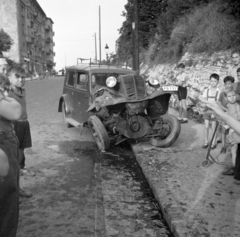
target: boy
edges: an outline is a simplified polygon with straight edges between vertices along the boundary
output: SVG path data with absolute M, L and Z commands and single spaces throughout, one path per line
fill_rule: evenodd
M 179 72 L 178 76 L 176 77 L 177 81 L 178 89 L 179 109 L 179 114 L 178 119 L 180 122 L 181 123 L 188 123 L 187 114 L 186 98 L 187 96 L 187 77 L 184 72 L 185 66 L 183 63 L 181 63 L 177 65 L 177 68 Z
M 202 97 L 208 101 L 217 101 L 219 97 L 219 90 L 217 86 L 218 86 L 219 80 L 219 75 L 215 73 L 214 73 L 210 75 L 210 87 L 205 90 Z M 212 111 L 210 110 L 205 111 L 205 112 L 203 116 L 204 120 L 204 143 L 202 147 L 204 149 L 208 148 L 209 144 L 208 140 L 209 132 L 209 128 L 210 120 L 212 123 L 212 129 L 214 132 L 216 125 L 216 119 Z M 217 145 L 216 144 L 216 136 L 215 134 L 213 141 L 212 146 L 211 144 L 211 149 L 215 149 Z
M 25 74 L 25 70 L 19 65 L 18 64 L 14 64 L 8 67 L 7 74 L 11 84 L 11 88 L 9 92 L 9 97 L 11 97 L 15 99 L 21 104 L 22 108 L 22 114 L 19 120 L 15 121 L 14 124 L 14 129 L 16 133 L 16 135 L 19 141 L 19 163 L 20 167 L 23 171 L 27 171 L 24 169 L 25 165 L 25 160 L 24 149 L 32 146 L 30 127 L 28 120 L 26 105 L 26 96 L 25 89 L 23 89 L 24 83 Z M 28 193 L 21 189 L 19 189 L 19 195 L 23 197 L 30 197 L 33 196 L 29 193 Z
M 223 81 L 224 81 L 224 88 L 222 92 L 220 94 L 219 99 L 220 107 L 225 111 L 227 111 L 227 104 L 229 103 L 227 99 L 226 93 L 231 90 L 233 89 L 233 84 L 235 80 L 234 79 L 232 76 L 226 76 Z M 221 130 L 221 134 L 222 146 L 221 153 L 226 153 L 226 130 L 222 125 Z
M 233 90 L 229 90 L 231 91 L 226 92 L 227 102 L 228 100 L 227 108 L 227 112 L 229 115 L 237 120 L 240 120 L 240 106 L 236 101 L 236 92 Z M 238 144 L 235 144 L 231 146 L 232 163 L 232 167 L 221 174 L 226 175 L 234 175 L 234 169 L 236 161 L 237 150 L 238 148 Z M 231 141 L 231 137 L 234 131 L 235 130 L 231 129 L 229 131 L 229 138 Z
M 8 64 L 5 58 L 0 58 L 0 73 L 6 74 L 7 68 L 8 68 Z

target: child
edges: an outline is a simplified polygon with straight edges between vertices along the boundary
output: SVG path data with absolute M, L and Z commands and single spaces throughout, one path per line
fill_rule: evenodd
M 227 99 L 226 92 L 227 92 L 233 89 L 233 84 L 235 80 L 234 79 L 232 76 L 226 76 L 223 81 L 224 81 L 224 88 L 222 92 L 220 93 L 219 100 L 219 105 L 226 113 L 227 109 L 227 104 L 229 103 Z M 221 153 L 226 153 L 226 130 L 224 126 L 222 126 L 221 129 L 221 134 L 222 146 Z
M 1 58 L 0 56 L 0 73 L 6 74 L 7 69 L 8 65 L 7 60 L 5 58 Z
M 177 68 L 179 72 L 178 76 L 176 77 L 177 81 L 178 89 L 179 109 L 179 113 L 178 120 L 182 123 L 188 123 L 187 114 L 186 98 L 187 96 L 187 77 L 184 72 L 185 66 L 183 63 L 179 63 L 181 64 L 177 65 Z
M 229 90 L 231 91 L 226 92 L 227 102 L 228 100 L 227 108 L 227 112 L 229 115 L 237 120 L 240 120 L 240 106 L 236 101 L 236 92 L 233 90 Z M 234 175 L 234 169 L 236 161 L 236 157 L 238 146 L 238 144 L 231 145 L 232 166 L 233 165 L 230 169 L 227 170 L 222 173 L 224 175 Z M 231 137 L 234 131 L 235 130 L 231 129 L 229 131 L 229 137 Z
M 14 64 L 8 67 L 7 74 L 11 84 L 11 89 L 9 92 L 9 96 L 15 99 L 21 104 L 22 108 L 22 113 L 21 118 L 17 121 L 14 122 L 14 128 L 19 141 L 19 161 L 20 169 L 21 169 L 26 172 L 27 170 L 24 169 L 25 165 L 25 160 L 24 149 L 32 146 L 30 127 L 28 120 L 26 105 L 26 96 L 25 89 L 23 89 L 24 83 L 25 74 L 25 70 L 19 65 L 18 64 Z M 25 197 L 29 197 L 33 196 L 31 194 L 24 191 L 25 190 L 20 189 L 19 192 L 20 196 Z
M 214 73 L 210 75 L 210 87 L 205 90 L 203 94 L 203 98 L 208 101 L 217 101 L 219 96 L 219 90 L 217 86 L 218 86 L 219 80 L 219 75 L 215 73 Z M 216 119 L 212 111 L 211 110 L 207 110 L 203 116 L 204 120 L 204 143 L 202 147 L 204 149 L 208 148 L 209 144 L 208 140 L 209 132 L 209 128 L 210 120 L 212 123 L 212 129 L 214 132 L 216 125 Z M 212 146 L 211 144 L 211 149 L 215 149 L 217 145 L 216 144 L 216 136 L 215 134 L 213 141 Z
M 18 142 L 16 137 L 13 132 L 13 125 L 11 121 L 18 119 L 21 115 L 21 105 L 15 100 L 4 95 L 4 92 L 9 84 L 8 80 L 4 74 L 0 73 L 0 236 L 16 236 L 18 221 L 19 212 L 18 175 L 19 170 L 17 153 L 18 151 Z

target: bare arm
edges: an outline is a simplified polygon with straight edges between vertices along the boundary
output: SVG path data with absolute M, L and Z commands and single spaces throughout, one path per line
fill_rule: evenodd
M 237 109 L 236 107 L 237 113 L 238 120 L 240 120 L 240 105 L 238 103 L 237 105 Z
M 200 100 L 207 105 L 206 106 L 213 110 L 217 115 L 237 133 L 240 135 L 240 121 L 237 120 L 223 111 L 220 107 L 218 103 L 215 101 L 207 101 L 204 99 L 199 97 L 199 101 Z
M 20 118 L 22 111 L 21 105 L 14 99 L 6 96 L 5 98 L 0 100 L 0 116 L 1 116 L 9 120 L 18 120 Z
M 226 108 L 222 105 L 220 101 L 218 101 L 219 106 L 223 111 L 227 112 L 227 108 Z

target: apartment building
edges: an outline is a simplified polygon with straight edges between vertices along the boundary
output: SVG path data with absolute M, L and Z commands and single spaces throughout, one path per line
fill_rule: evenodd
M 55 54 L 54 49 L 55 44 L 53 40 L 54 35 L 53 26 L 53 22 L 51 18 L 47 17 L 45 13 L 39 4 L 36 0 L 0 0 L 0 28 L 10 35 L 14 42 L 14 44 L 9 52 L 3 52 L 4 55 L 17 62 L 24 64 L 25 68 L 30 72 L 34 72 L 41 73 L 46 71 L 46 70 L 50 71 L 55 67 L 54 58 Z

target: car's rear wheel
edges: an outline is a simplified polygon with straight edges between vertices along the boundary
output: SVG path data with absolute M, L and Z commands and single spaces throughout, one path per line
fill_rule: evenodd
M 168 129 L 167 134 L 164 139 L 156 137 L 154 138 L 152 138 L 148 141 L 152 144 L 151 145 L 158 147 L 162 147 L 162 148 L 171 146 L 177 139 L 181 131 L 181 125 L 177 118 L 175 116 L 167 114 L 166 114 L 162 116 L 161 117 L 163 121 L 163 122 Z
M 88 121 L 89 129 L 90 129 L 94 139 L 98 147 L 102 152 L 110 147 L 110 140 L 107 132 L 103 124 L 99 118 L 97 116 L 93 115 L 89 117 Z
M 66 112 L 66 108 L 64 100 L 62 103 L 62 112 L 63 122 L 65 123 L 66 127 L 71 127 L 73 126 L 69 123 L 68 123 L 66 118 L 68 117 L 67 113 Z

